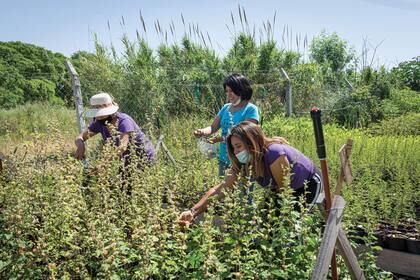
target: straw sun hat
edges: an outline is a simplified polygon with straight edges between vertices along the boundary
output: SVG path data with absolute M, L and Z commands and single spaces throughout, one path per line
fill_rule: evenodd
M 91 108 L 87 111 L 86 116 L 87 117 L 99 117 L 111 115 L 117 112 L 119 108 L 117 104 L 113 102 L 112 98 L 109 94 L 104 92 L 100 92 L 100 93 L 94 95 L 90 98 L 90 102 Z

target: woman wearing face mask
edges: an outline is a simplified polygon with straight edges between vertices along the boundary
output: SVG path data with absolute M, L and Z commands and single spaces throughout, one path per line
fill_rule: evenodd
M 250 122 L 245 121 L 233 127 L 227 139 L 227 144 L 228 154 L 232 164 L 230 171 L 228 171 L 223 182 L 212 188 L 202 197 L 200 201 L 189 210 L 183 212 L 180 217 L 178 222 L 182 225 L 186 225 L 192 222 L 197 215 L 205 210 L 209 202 L 209 197 L 216 195 L 223 198 L 223 188 L 234 186 L 239 174 L 246 175 L 251 171 L 252 176 L 261 186 L 266 188 L 274 194 L 287 187 L 291 187 L 294 191 L 294 195 L 298 197 L 304 195 L 307 204 L 312 204 L 316 199 L 322 190 L 322 186 L 320 174 L 310 159 L 294 148 L 288 145 L 285 139 L 280 137 L 269 138 L 265 136 L 260 127 Z
M 92 96 L 90 99 L 90 104 L 92 108 L 86 114 L 87 117 L 93 117 L 93 120 L 87 129 L 80 134 L 76 139 L 75 142 L 77 149 L 75 153 L 76 159 L 82 159 L 85 155 L 85 146 L 84 142 L 98 133 L 101 133 L 103 140 L 105 141 L 111 138 L 110 125 L 115 126 L 120 135 L 114 141 L 115 146 L 117 146 L 117 152 L 119 157 L 124 159 L 126 166 L 129 162 L 130 148 L 129 150 L 130 143 L 135 143 L 136 147 L 136 154 L 141 157 L 150 164 L 153 163 L 156 159 L 155 151 L 149 139 L 140 129 L 134 120 L 128 115 L 118 111 L 119 107 L 112 99 L 108 93 L 101 92 Z
M 211 125 L 205 128 L 195 130 L 193 134 L 197 137 L 202 137 L 209 136 L 217 132 L 221 127 L 222 131 L 221 137 L 215 137 L 209 140 L 213 143 L 220 142 L 219 153 L 219 176 L 223 176 L 225 171 L 230 164 L 227 152 L 225 140 L 229 130 L 232 126 L 246 120 L 257 124 L 260 119 L 258 108 L 250 102 L 253 92 L 249 82 L 243 75 L 236 74 L 232 74 L 224 81 L 223 86 L 227 96 L 229 103 L 225 104 L 219 112 Z

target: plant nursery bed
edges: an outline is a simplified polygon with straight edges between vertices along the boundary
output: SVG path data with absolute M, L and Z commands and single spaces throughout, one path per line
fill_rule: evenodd
M 380 225 L 379 231 L 377 233 L 378 245 L 384 248 L 399 251 L 406 252 L 414 254 L 420 254 L 420 234 L 418 230 L 418 221 L 408 223 L 404 223 L 400 225 L 396 226 L 391 226 L 390 224 L 382 222 Z
M 388 249 L 383 249 L 378 253 L 377 260 L 377 265 L 384 270 L 399 274 L 404 275 L 411 277 L 420 278 L 420 255 Z

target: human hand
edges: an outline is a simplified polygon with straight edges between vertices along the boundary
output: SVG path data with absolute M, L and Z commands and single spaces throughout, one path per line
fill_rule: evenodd
M 81 139 L 77 139 L 75 143 L 77 147 L 76 151 L 75 152 L 75 158 L 78 160 L 80 160 L 84 158 L 85 154 L 85 147 L 84 143 Z
M 194 219 L 194 215 L 192 211 L 191 210 L 187 210 L 182 213 L 178 220 L 178 224 L 182 226 L 189 226 L 193 220 Z
M 88 171 L 89 175 L 93 176 L 97 176 L 103 173 L 106 169 L 107 162 L 102 162 L 104 161 L 97 163 L 96 166 L 94 166 L 90 167 Z
M 205 135 L 204 130 L 205 129 L 198 129 L 194 131 L 194 136 L 199 137 L 201 137 Z
M 219 142 L 223 142 L 223 137 L 215 136 L 217 137 L 212 137 L 207 139 L 207 142 L 211 144 L 217 143 Z
M 99 170 L 100 168 L 98 166 L 90 168 L 88 172 L 89 176 L 96 176 L 100 173 Z

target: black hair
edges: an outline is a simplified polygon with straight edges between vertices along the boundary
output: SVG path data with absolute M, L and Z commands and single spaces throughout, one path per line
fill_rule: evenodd
M 242 100 L 250 100 L 252 96 L 253 92 L 252 88 L 249 81 L 242 75 L 238 74 L 233 74 L 229 76 L 228 76 L 224 82 L 223 85 L 224 90 L 226 91 L 226 86 L 228 86 L 231 88 L 235 95 L 240 96 Z

